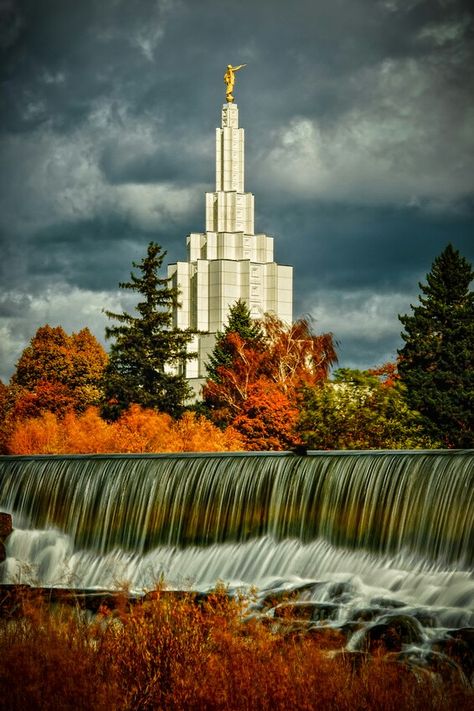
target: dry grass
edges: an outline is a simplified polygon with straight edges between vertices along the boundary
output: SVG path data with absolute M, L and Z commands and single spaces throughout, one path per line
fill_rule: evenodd
M 190 595 L 175 597 L 158 590 L 144 602 L 129 606 L 125 597 L 116 610 L 101 609 L 94 617 L 62 605 L 52 609 L 33 596 L 25 594 L 20 615 L 0 620 L 0 708 L 10 711 L 43 710 L 143 711 L 159 709 L 174 710 L 279 710 L 320 709 L 326 711 L 395 711 L 427 709 L 468 709 L 473 701 L 472 692 L 460 683 L 444 682 L 426 672 L 413 672 L 406 666 L 379 657 L 357 660 L 341 651 L 342 637 L 334 633 L 302 636 L 274 634 L 269 626 L 255 620 L 241 621 L 242 605 L 218 590 L 199 603 Z

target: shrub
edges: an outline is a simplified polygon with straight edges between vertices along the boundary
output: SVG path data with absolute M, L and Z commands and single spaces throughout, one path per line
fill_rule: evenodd
M 243 448 L 241 436 L 231 427 L 222 430 L 203 417 L 199 417 L 190 412 L 184 414 L 182 418 L 176 421 L 172 419 L 170 415 L 143 408 L 138 405 L 132 405 L 116 422 L 108 423 L 100 417 L 97 408 L 90 408 L 83 414 L 68 413 L 62 418 L 51 412 L 46 412 L 39 416 L 16 422 L 7 442 L 7 453 L 25 455 L 36 454 L 56 454 L 73 453 L 82 454 L 105 453 L 132 453 L 222 451 L 239 450 Z
M 341 651 L 341 636 L 321 629 L 318 635 L 277 634 L 259 619 L 242 620 L 243 603 L 228 598 L 221 589 L 198 601 L 193 594 L 173 594 L 159 589 L 131 607 L 124 596 L 114 611 L 103 607 L 91 620 L 82 611 L 60 606 L 52 611 L 35 598 L 25 597 L 20 618 L 0 620 L 0 709 L 11 711 L 58 709 L 131 710 L 149 711 L 163 709 L 171 711 L 244 709 L 352 711 L 401 710 L 469 708 L 473 700 L 472 691 L 458 682 L 445 682 L 423 670 L 413 671 L 406 665 L 381 656 L 354 661 L 349 653 Z

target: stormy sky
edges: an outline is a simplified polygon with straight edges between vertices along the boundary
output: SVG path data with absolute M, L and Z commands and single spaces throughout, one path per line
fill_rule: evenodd
M 312 315 L 316 330 L 334 332 L 341 366 L 370 367 L 394 358 L 401 339 L 397 314 L 409 312 L 433 260 L 450 241 L 471 263 L 474 259 L 473 180 L 474 108 L 473 16 L 466 3 L 451 0 L 121 0 L 0 0 L 1 98 L 0 129 L 1 192 L 0 197 L 0 377 L 7 382 L 23 349 L 41 324 L 62 325 L 69 333 L 86 326 L 103 342 L 106 310 L 130 309 L 133 303 L 117 283 L 128 279 L 132 261 L 141 260 L 151 239 L 168 251 L 166 262 L 185 259 L 185 235 L 204 228 L 204 192 L 214 189 L 214 138 L 225 96 L 223 74 L 228 63 L 249 65 L 238 74 L 235 95 L 246 136 L 246 189 L 256 195 L 256 229 L 274 235 L 276 261 L 294 266 L 294 316 Z

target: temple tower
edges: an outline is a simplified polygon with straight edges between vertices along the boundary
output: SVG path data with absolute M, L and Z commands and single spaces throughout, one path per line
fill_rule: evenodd
M 254 232 L 254 195 L 244 190 L 244 129 L 239 127 L 238 105 L 234 103 L 226 103 L 222 109 L 221 127 L 216 129 L 216 191 L 206 193 L 206 232 L 189 234 L 187 238 L 187 261 L 171 264 L 168 268 L 168 277 L 180 292 L 180 307 L 174 312 L 174 326 L 183 329 L 190 328 L 198 332 L 189 348 L 199 355 L 186 365 L 186 375 L 197 397 L 207 376 L 205 365 L 215 342 L 215 334 L 225 327 L 230 307 L 240 298 L 247 303 L 253 318 L 260 318 L 267 312 L 273 313 L 285 323 L 292 322 L 292 267 L 276 264 L 273 255 L 273 237 Z

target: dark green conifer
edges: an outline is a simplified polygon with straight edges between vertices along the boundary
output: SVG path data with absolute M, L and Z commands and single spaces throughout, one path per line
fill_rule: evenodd
M 428 431 L 448 447 L 474 447 L 474 293 L 469 289 L 474 273 L 470 264 L 450 244 L 435 260 L 427 277 L 427 284 L 419 284 L 422 294 L 419 298 L 420 305 L 412 306 L 413 315 L 398 316 L 405 329 L 401 335 L 406 344 L 399 352 L 399 372 L 407 391 L 406 396 L 411 407 L 417 410 L 424 416 Z
M 178 290 L 170 285 L 168 278 L 159 278 L 159 272 L 166 254 L 157 243 L 150 242 L 146 257 L 139 263 L 133 262 L 133 266 L 141 271 L 141 275 L 137 276 L 131 271 L 131 281 L 119 284 L 120 288 L 135 291 L 144 298 L 136 305 L 137 317 L 125 312 L 121 314 L 105 311 L 108 317 L 118 321 L 118 325 L 106 327 L 106 337 L 116 339 L 111 347 L 109 363 L 105 372 L 104 382 L 105 402 L 102 413 L 109 419 L 114 419 L 133 402 L 177 417 L 181 413 L 184 402 L 191 392 L 184 376 L 184 362 L 193 356 L 187 353 L 187 345 L 193 336 L 189 332 L 172 328 L 172 311 L 178 300 Z
M 229 310 L 228 320 L 223 332 L 216 333 L 216 342 L 212 353 L 209 357 L 206 367 L 208 374 L 208 379 L 219 382 L 219 377 L 218 368 L 221 366 L 229 366 L 232 362 L 234 354 L 234 350 L 227 340 L 227 336 L 231 333 L 238 333 L 244 340 L 252 342 L 254 345 L 263 344 L 263 338 L 261 330 L 257 323 L 251 318 L 250 311 L 245 301 L 238 299 Z

